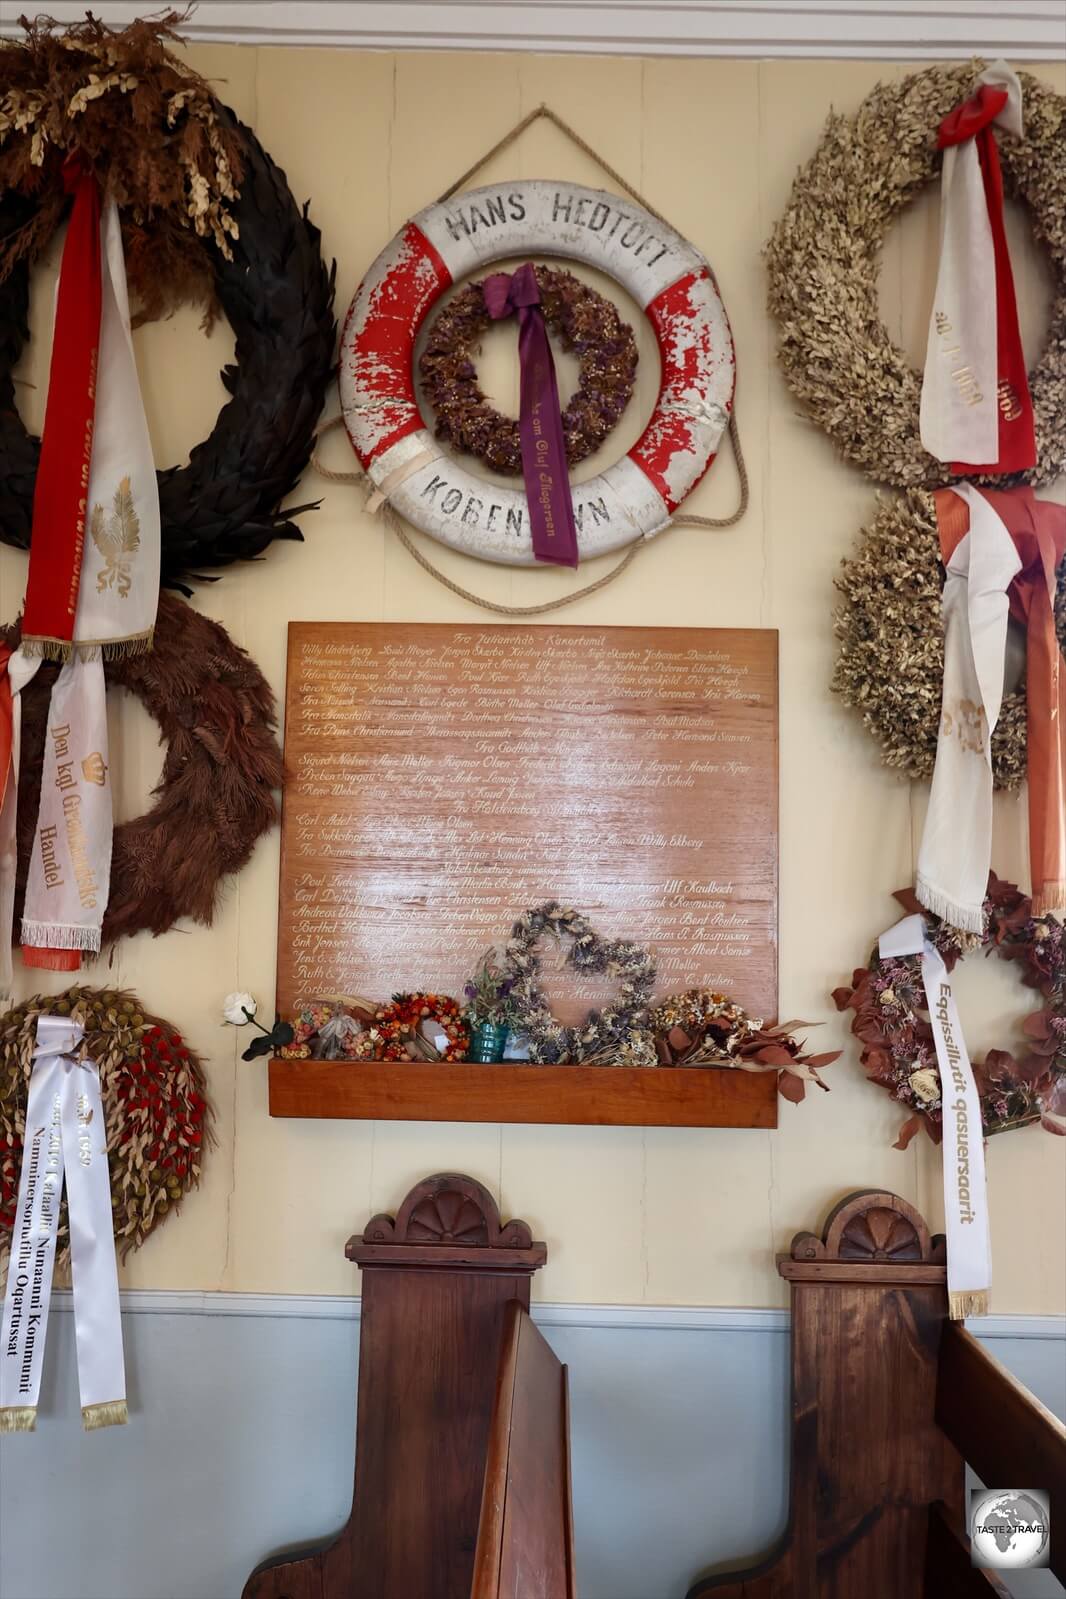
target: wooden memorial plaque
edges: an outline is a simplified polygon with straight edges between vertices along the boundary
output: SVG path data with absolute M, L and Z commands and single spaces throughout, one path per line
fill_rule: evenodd
M 772 630 L 291 622 L 289 632 L 277 1005 L 288 1016 L 302 999 L 346 994 L 386 1001 L 397 990 L 427 989 L 459 995 L 489 945 L 503 944 L 517 915 L 553 898 L 584 912 L 598 932 L 647 944 L 657 955 L 660 994 L 696 985 L 719 989 L 765 1020 L 777 1013 L 777 636 Z M 608 992 L 549 970 L 545 985 L 562 1019 L 575 1020 Z

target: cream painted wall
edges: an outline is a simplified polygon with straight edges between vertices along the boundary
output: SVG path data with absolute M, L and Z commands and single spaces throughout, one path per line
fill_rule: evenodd
M 850 112 L 879 79 L 904 70 L 887 64 L 358 53 L 203 46 L 189 52 L 286 170 L 296 196 L 309 197 L 328 252 L 336 255 L 342 311 L 369 261 L 401 224 L 533 105 L 547 99 L 618 166 L 714 263 L 740 353 L 738 406 L 752 484 L 751 512 L 731 531 L 678 529 L 661 538 L 617 585 L 559 616 L 570 623 L 774 626 L 781 631 L 781 1014 L 825 1020 L 819 1048 L 846 1042 L 828 998 L 894 915 L 890 891 L 911 879 L 924 796 L 886 771 L 856 719 L 830 696 L 832 577 L 874 504 L 874 487 L 837 459 L 821 431 L 797 414 L 775 368 L 759 251 L 831 104 Z M 150 1007 L 177 1022 L 208 1060 L 219 1134 L 201 1189 L 124 1270 L 127 1286 L 344 1294 L 356 1287 L 342 1244 L 373 1210 L 395 1206 L 415 1178 L 444 1167 L 472 1172 L 548 1241 L 550 1260 L 536 1287 L 546 1300 L 773 1305 L 785 1302 L 771 1257 L 849 1187 L 888 1185 L 940 1220 L 938 1159 L 924 1138 L 903 1155 L 890 1147 L 900 1118 L 887 1097 L 864 1082 L 853 1048 L 827 1073 L 833 1091 L 782 1109 L 777 1132 L 270 1121 L 264 1067 L 237 1059 L 245 1039 L 216 1024 L 221 995 L 240 986 L 272 1004 L 279 839 L 274 835 L 227 891 L 213 929 L 190 927 L 122 944 L 99 980 L 133 985 Z M 304 497 L 323 493 L 322 510 L 304 519 L 306 545 L 277 545 L 265 560 L 200 589 L 195 604 L 225 624 L 282 693 L 288 619 L 475 621 L 480 614 L 426 577 L 349 490 L 307 479 Z M 990 1145 L 997 1312 L 1057 1312 L 1066 1308 L 1064 1145 L 1032 1128 Z M 191 314 L 137 335 L 158 461 L 169 464 L 206 432 L 223 394 L 215 373 L 232 345 L 224 328 L 204 340 Z M 937 211 L 928 195 L 894 233 L 885 252 L 884 310 L 916 358 L 928 312 Z M 1011 974 L 972 961 L 959 986 L 972 1049 L 1006 1041 L 1025 1007 Z M 135 704 L 113 706 L 112 740 L 122 814 L 135 814 L 160 769 L 154 729 Z M 484 181 L 513 174 L 602 181 L 595 167 L 542 124 L 491 166 Z M 434 551 L 450 574 L 487 595 L 518 603 L 564 590 L 573 579 L 557 572 L 509 573 Z M 23 364 L 23 411 L 39 425 L 48 346 L 47 267 L 35 288 L 33 350 Z M 1038 348 L 1047 316 L 1047 276 L 1032 260 L 1023 219 L 1013 220 L 1030 354 Z M 995 863 L 1001 874 L 1025 874 L 1024 800 L 998 798 Z M 735 469 L 724 457 L 694 498 L 693 508 L 715 516 L 734 504 Z M 0 601 L 6 617 L 20 606 L 26 557 L 0 550 Z M 513 371 L 497 338 L 490 369 L 501 400 L 513 402 Z M 1066 75 L 1057 65 L 1039 72 L 1062 91 Z M 647 409 L 654 383 L 649 359 L 640 398 Z

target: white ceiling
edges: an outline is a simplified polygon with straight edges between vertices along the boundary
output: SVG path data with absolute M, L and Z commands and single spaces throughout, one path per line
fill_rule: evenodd
M 189 38 L 257 44 L 301 44 L 373 49 L 466 49 L 585 53 L 663 54 L 778 58 L 813 57 L 918 60 L 976 55 L 1045 60 L 1066 58 L 1066 0 L 806 0 L 547 0 L 257 0 L 202 0 L 183 30 Z M 98 1 L 92 9 L 107 22 L 121 24 L 157 9 L 147 0 L 138 5 Z M 24 5 L 15 0 L 0 0 L 0 33 L 18 34 L 17 18 Z M 72 23 L 85 15 L 85 0 L 47 5 L 56 20 Z

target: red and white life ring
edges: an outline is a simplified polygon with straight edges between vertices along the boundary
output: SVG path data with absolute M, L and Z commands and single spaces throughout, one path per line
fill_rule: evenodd
M 525 494 L 478 477 L 439 446 L 422 419 L 415 396 L 413 366 L 416 339 L 427 314 L 451 285 L 500 259 L 544 255 L 574 259 L 600 270 L 623 286 L 649 317 L 660 349 L 662 380 L 654 413 L 636 445 L 607 471 L 572 488 L 581 555 L 598 556 L 660 532 L 709 467 L 729 419 L 735 384 L 734 350 L 728 319 L 708 263 L 695 248 L 640 206 L 610 193 L 560 181 L 518 180 L 480 188 L 428 207 L 407 223 L 375 261 L 351 303 L 342 339 L 339 380 L 344 418 L 356 455 L 374 485 L 413 526 L 464 552 L 491 561 L 521 565 L 534 564 Z

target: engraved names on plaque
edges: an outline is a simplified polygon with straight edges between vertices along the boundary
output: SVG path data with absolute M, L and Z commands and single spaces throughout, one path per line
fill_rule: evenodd
M 777 1014 L 777 635 L 765 630 L 292 623 L 289 631 L 282 869 L 279 928 L 278 1007 L 287 1015 L 300 999 L 348 993 L 385 1001 L 397 990 L 425 989 L 459 994 L 489 945 L 503 943 L 516 916 L 553 897 L 584 912 L 600 933 L 644 943 L 656 953 L 660 994 L 696 985 L 721 989 L 760 1016 Z M 545 949 L 546 987 L 564 1020 L 574 1020 L 610 990 L 558 970 L 558 953 Z

